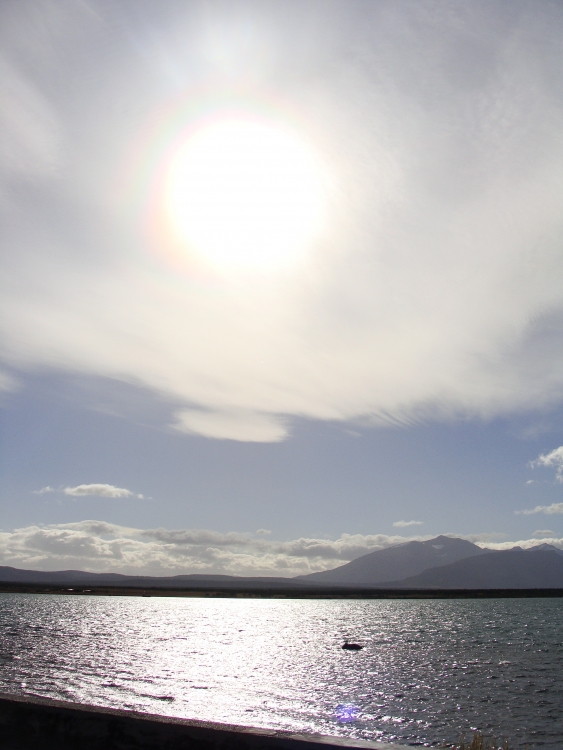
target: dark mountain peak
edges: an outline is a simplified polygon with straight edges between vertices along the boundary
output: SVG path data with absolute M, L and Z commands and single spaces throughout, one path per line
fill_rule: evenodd
M 424 541 L 423 544 L 429 544 L 434 545 L 438 543 L 441 544 L 447 544 L 453 542 L 459 541 L 459 537 L 453 537 L 442 535 L 436 536 L 436 538 Z
M 485 550 L 464 539 L 442 535 L 423 542 L 418 541 L 406 542 L 369 553 L 335 569 L 298 577 L 302 580 L 323 583 L 368 586 L 372 586 L 385 581 L 398 580 L 421 573 L 427 569 L 443 565 L 473 556 L 484 554 Z
M 448 547 L 469 548 L 476 547 L 473 543 L 459 537 L 440 535 L 435 538 L 421 542 L 412 542 L 409 544 L 420 544 L 433 547 L 434 549 L 438 549 Z
M 529 548 L 525 551 L 531 552 L 542 551 L 549 551 L 554 552 L 560 555 L 563 555 L 563 550 L 558 548 L 553 545 L 546 543 L 542 543 Z
M 529 554 L 531 550 L 514 549 L 490 552 L 486 557 L 476 556 L 424 571 L 420 574 L 401 580 L 397 579 L 384 583 L 385 587 L 393 588 L 464 589 L 522 589 L 563 588 L 563 555 L 558 554 L 556 547 L 553 551 L 534 548 L 534 554 Z

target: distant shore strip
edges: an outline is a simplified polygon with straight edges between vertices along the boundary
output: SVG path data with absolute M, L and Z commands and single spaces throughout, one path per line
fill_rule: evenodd
M 410 589 L 331 587 L 290 587 L 286 588 L 274 587 L 214 586 L 181 588 L 177 587 L 149 587 L 141 588 L 125 586 L 88 586 L 48 585 L 17 583 L 0 583 L 0 593 L 44 594 L 78 596 L 188 597 L 203 598 L 305 599 L 470 599 L 525 598 L 563 598 L 563 588 L 529 589 Z

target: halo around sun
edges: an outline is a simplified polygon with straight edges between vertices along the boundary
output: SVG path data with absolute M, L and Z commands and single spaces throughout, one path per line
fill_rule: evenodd
M 293 135 L 276 126 L 240 117 L 208 125 L 195 133 L 183 144 L 170 168 L 165 185 L 165 205 L 171 223 L 189 246 L 215 266 L 271 267 L 290 263 L 316 231 L 320 218 L 321 190 L 314 162 L 304 145 Z
M 159 167 L 157 243 L 169 243 L 177 258 L 194 261 L 219 273 L 260 271 L 265 272 L 290 267 L 303 258 L 320 232 L 323 223 L 324 195 L 322 172 L 318 158 L 297 132 L 279 121 L 250 113 L 231 112 L 211 119 L 205 119 L 185 130 L 168 150 Z

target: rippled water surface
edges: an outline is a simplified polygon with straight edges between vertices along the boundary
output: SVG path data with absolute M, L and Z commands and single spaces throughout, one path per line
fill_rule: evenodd
M 563 599 L 416 601 L 328 601 L 152 598 L 26 595 L 1 594 L 0 599 L 0 691 L 28 693 L 98 705 L 145 710 L 154 713 L 241 724 L 396 741 L 412 744 L 441 744 L 475 728 L 509 739 L 514 746 L 563 748 Z M 364 649 L 353 653 L 340 648 L 346 638 L 363 643 Z

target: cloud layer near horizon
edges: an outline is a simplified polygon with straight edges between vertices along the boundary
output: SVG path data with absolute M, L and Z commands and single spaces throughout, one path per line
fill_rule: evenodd
M 256 4 L 180 4 L 171 3 L 141 26 L 125 8 L 92 2 L 79 4 L 7 3 L 1 10 L 2 71 L 8 98 L 3 110 L 1 206 L 8 226 L 2 295 L 3 358 L 14 368 L 50 368 L 114 378 L 148 387 L 177 405 L 175 428 L 205 436 L 250 441 L 277 441 L 287 437 L 291 418 L 407 423 L 425 417 L 486 416 L 544 406 L 561 399 L 563 392 L 563 257 L 560 249 L 563 184 L 563 109 L 560 56 L 563 21 L 558 4 L 493 3 L 447 4 L 447 15 L 433 2 Z M 218 94 L 244 89 L 257 99 L 272 89 L 295 112 L 331 175 L 330 221 L 323 239 L 293 273 L 212 281 L 185 277 L 161 257 L 151 256 L 137 227 L 129 225 L 109 188 L 132 140 L 172 97 L 194 95 L 206 86 Z
M 343 534 L 336 540 L 302 538 L 281 542 L 236 532 L 226 533 L 198 530 L 139 529 L 92 520 L 73 523 L 26 527 L 9 532 L 0 532 L 0 564 L 31 569 L 81 569 L 93 572 L 116 572 L 134 574 L 165 575 L 196 573 L 209 573 L 239 575 L 263 575 L 288 577 L 336 567 L 367 553 L 404 542 L 429 539 L 430 535 L 409 537 L 382 534 L 366 535 Z M 526 548 L 540 543 L 535 539 L 507 542 L 494 541 L 499 535 L 492 534 L 460 535 L 481 546 L 493 549 L 506 549 L 516 545 Z M 563 539 L 543 538 L 541 543 L 547 542 L 563 549 Z

